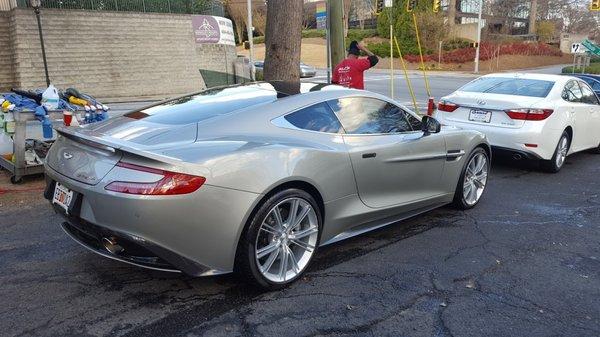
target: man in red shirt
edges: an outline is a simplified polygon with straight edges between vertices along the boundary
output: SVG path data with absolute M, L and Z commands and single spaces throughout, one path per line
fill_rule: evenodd
M 335 67 L 332 76 L 332 83 L 356 89 L 364 89 L 364 79 L 363 72 L 372 67 L 378 63 L 379 59 L 362 44 L 356 41 L 352 41 L 349 46 L 347 58 Z M 358 58 L 361 50 L 365 52 L 368 56 L 367 58 Z

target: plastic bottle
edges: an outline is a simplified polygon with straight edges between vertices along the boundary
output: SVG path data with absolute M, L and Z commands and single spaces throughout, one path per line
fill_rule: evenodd
M 46 90 L 42 93 L 42 97 L 41 104 L 49 111 L 58 109 L 59 101 L 59 95 L 57 90 L 51 83 Z
M 5 113 L 4 116 L 5 123 L 4 124 L 4 128 L 5 132 L 9 134 L 13 134 L 15 132 L 16 126 L 16 125 L 13 113 Z
M 45 116 L 43 122 L 42 121 L 43 136 L 45 139 L 49 139 L 53 138 L 53 133 L 52 124 L 50 120 L 49 116 Z

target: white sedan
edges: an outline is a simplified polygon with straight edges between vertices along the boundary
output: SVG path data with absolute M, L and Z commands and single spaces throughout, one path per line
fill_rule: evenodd
M 485 133 L 494 149 L 511 153 L 515 159 L 525 158 L 541 160 L 542 168 L 550 172 L 558 172 L 562 167 L 567 156 L 576 152 L 591 149 L 600 154 L 600 100 L 586 82 L 574 77 L 566 76 L 538 74 L 499 73 L 484 76 L 470 82 L 451 94 L 442 98 L 438 105 L 436 116 L 439 121 L 447 125 L 452 125 L 467 129 L 472 129 Z

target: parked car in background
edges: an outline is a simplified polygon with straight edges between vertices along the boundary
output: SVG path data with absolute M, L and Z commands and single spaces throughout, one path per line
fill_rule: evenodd
M 485 191 L 490 164 L 490 148 L 482 132 L 441 126 L 435 119 L 426 116 L 422 119 L 404 107 L 383 96 L 365 91 L 346 89 L 339 86 L 313 83 L 260 82 L 243 85 L 214 88 L 168 101 L 85 127 L 58 127 L 59 136 L 49 151 L 45 165 L 47 180 L 45 196 L 66 220 L 62 226 L 66 233 L 86 248 L 106 257 L 144 267 L 199 276 L 237 271 L 264 288 L 279 288 L 299 278 L 311 261 L 318 247 L 378 228 L 450 203 L 461 209 L 475 207 Z
M 480 131 L 486 134 L 494 149 L 511 153 L 517 159 L 524 158 L 541 159 L 542 168 L 550 172 L 558 172 L 562 167 L 568 154 L 590 149 L 600 153 L 600 102 L 588 84 L 580 79 L 568 76 L 536 74 L 501 73 L 486 75 L 470 82 L 449 95 L 442 98 L 438 105 L 436 116 L 442 123 Z
M 573 76 L 581 79 L 585 81 L 589 85 L 599 98 L 600 98 L 600 75 L 584 74 L 564 74 L 568 76 Z
M 300 77 L 303 78 L 308 78 L 316 76 L 316 68 L 312 66 L 305 64 L 302 61 L 300 64 Z M 262 79 L 263 77 L 264 61 L 260 60 L 254 62 L 255 68 L 255 72 L 258 78 Z

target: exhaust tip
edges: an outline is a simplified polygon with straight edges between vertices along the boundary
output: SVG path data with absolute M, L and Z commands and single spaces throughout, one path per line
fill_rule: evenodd
M 124 250 L 123 246 L 118 245 L 115 238 L 113 237 L 106 237 L 102 238 L 102 243 L 105 249 L 110 253 L 116 255 L 121 254 Z

